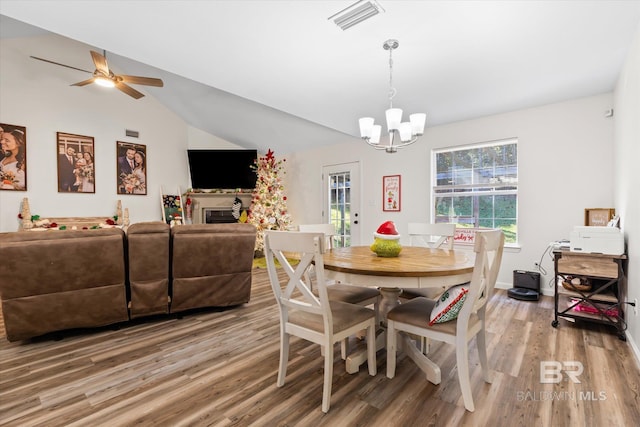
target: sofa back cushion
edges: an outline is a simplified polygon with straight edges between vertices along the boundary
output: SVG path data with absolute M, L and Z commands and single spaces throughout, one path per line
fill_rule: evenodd
M 198 307 L 238 305 L 249 301 L 251 289 L 251 274 L 256 234 L 255 227 L 249 224 L 231 223 L 227 224 L 205 224 L 176 226 L 171 229 L 172 243 L 172 292 L 171 311 L 175 312 Z
M 122 230 L 116 228 L 95 230 L 63 231 L 16 232 L 0 234 L 0 294 L 7 337 L 10 341 L 31 337 L 52 331 L 72 328 L 101 326 L 128 320 L 126 303 L 124 244 L 124 234 Z
M 163 222 L 143 222 L 132 224 L 127 231 L 128 266 L 129 282 L 129 310 L 131 318 L 156 314 L 169 313 L 169 293 L 170 241 L 170 226 Z

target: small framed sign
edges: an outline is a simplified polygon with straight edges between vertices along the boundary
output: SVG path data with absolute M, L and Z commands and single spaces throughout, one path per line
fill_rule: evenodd
M 615 213 L 615 209 L 611 208 L 586 208 L 585 211 L 585 219 L 584 224 L 587 226 L 607 226 L 610 220 L 614 217 Z
M 383 176 L 383 211 L 394 211 L 399 212 L 401 209 L 401 175 L 391 175 L 389 176 Z

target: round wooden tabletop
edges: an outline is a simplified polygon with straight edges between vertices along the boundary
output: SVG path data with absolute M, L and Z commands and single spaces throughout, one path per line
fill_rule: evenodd
M 472 273 L 474 264 L 473 252 L 468 252 L 443 249 L 433 249 L 422 247 L 404 246 L 398 257 L 379 257 L 370 250 L 369 246 L 351 246 L 353 247 L 335 248 L 323 255 L 325 269 L 335 271 L 352 274 L 360 274 L 378 276 L 411 277 L 438 277 L 452 275 L 468 274 Z

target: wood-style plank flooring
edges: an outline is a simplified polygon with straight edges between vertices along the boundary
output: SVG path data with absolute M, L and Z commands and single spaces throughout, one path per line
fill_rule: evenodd
M 369 377 L 365 364 L 356 375 L 346 375 L 336 347 L 331 409 L 327 415 L 321 412 L 323 363 L 319 347 L 293 337 L 286 386 L 276 387 L 279 352 L 278 314 L 265 269 L 255 269 L 251 303 L 231 309 L 194 311 L 179 318 L 172 316 L 144 319 L 120 327 L 68 332 L 16 343 L 0 338 L 0 426 L 11 426 L 307 426 L 637 426 L 640 419 L 640 372 L 628 344 L 618 339 L 613 328 L 589 323 L 573 324 L 561 320 L 558 329 L 551 328 L 553 298 L 544 296 L 539 302 L 516 301 L 507 297 L 505 291 L 498 291 L 491 301 L 487 340 L 491 367 L 496 371 L 493 384 L 483 383 L 474 340 L 470 351 L 471 380 L 476 412 L 466 412 L 460 395 L 453 346 L 432 342 L 430 357 L 442 367 L 442 383 L 437 386 L 428 383 L 412 361 L 399 354 L 395 379 L 386 379 L 386 352 L 378 352 L 376 377 Z M 559 384 L 540 384 L 540 361 L 580 361 L 585 367 L 576 385 L 565 376 Z

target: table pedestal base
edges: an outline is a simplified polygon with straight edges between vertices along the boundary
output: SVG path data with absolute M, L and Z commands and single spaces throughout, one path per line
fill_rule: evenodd
M 426 375 L 427 380 L 435 385 L 439 384 L 441 381 L 441 371 L 439 367 L 418 349 L 411 338 L 405 333 L 401 331 L 400 337 L 402 345 L 402 349 L 409 358 L 413 360 L 416 364 Z

